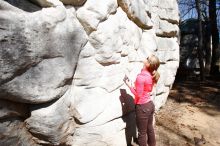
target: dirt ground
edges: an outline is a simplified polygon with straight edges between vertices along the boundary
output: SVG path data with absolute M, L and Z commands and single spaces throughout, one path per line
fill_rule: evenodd
M 179 80 L 175 81 L 165 106 L 156 114 L 156 132 L 157 146 L 195 146 L 195 141 L 198 142 L 199 141 L 201 145 L 208 146 L 220 146 L 220 78 L 210 78 L 202 82 L 197 79 L 192 79 L 185 80 Z M 204 136 L 204 140 L 200 140 L 202 135 Z

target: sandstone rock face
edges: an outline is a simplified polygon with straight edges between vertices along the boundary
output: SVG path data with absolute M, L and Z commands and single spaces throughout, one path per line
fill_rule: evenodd
M 179 65 L 178 24 L 178 9 L 176 0 L 157 0 L 153 1 L 143 0 L 108 0 L 104 2 L 100 0 L 35 0 L 18 2 L 11 0 L 7 2 L 0 0 L 0 114 L 0 145 L 61 145 L 84 146 L 125 146 L 130 144 L 136 136 L 134 105 L 132 95 L 128 88 L 124 85 L 123 78 L 126 73 L 133 81 L 142 68 L 142 60 L 151 54 L 157 55 L 162 63 L 159 69 L 161 77 L 157 86 L 151 94 L 157 110 L 164 105 L 175 78 L 176 72 Z

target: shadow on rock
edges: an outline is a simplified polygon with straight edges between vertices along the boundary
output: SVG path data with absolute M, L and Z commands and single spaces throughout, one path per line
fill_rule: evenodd
M 135 115 L 134 108 L 135 110 L 134 100 L 131 95 L 127 94 L 126 90 L 124 89 L 120 89 L 121 96 L 118 98 L 120 98 L 123 115 L 122 118 L 125 123 L 126 123 L 125 133 L 127 145 L 128 146 L 136 145 L 134 144 L 137 143 L 136 128 L 136 124 Z

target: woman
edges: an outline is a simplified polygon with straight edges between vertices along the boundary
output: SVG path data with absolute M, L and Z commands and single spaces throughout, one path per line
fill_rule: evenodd
M 134 95 L 135 97 L 134 101 L 135 103 L 136 122 L 138 130 L 138 142 L 139 146 L 150 146 L 156 146 L 155 133 L 154 134 L 153 121 L 153 115 L 155 108 L 155 107 L 150 97 L 150 94 L 152 90 L 154 85 L 156 85 L 157 82 L 160 76 L 157 70 L 160 64 L 159 60 L 156 56 L 152 55 L 143 61 L 144 65 L 141 71 L 137 76 L 135 83 L 135 87 L 132 86 L 131 83 L 128 78 L 125 78 L 124 80 L 126 84 Z

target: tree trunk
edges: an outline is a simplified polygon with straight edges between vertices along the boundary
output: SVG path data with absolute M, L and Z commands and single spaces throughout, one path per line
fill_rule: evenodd
M 217 66 L 217 62 L 219 58 L 218 50 L 219 48 L 219 37 L 217 25 L 217 21 L 216 8 L 216 0 L 209 0 L 209 11 L 210 25 L 211 29 L 212 43 L 212 57 L 211 70 L 211 74 L 214 74 L 219 72 L 219 66 Z
M 196 8 L 198 15 L 198 24 L 199 28 L 198 35 L 198 54 L 199 58 L 200 72 L 200 78 L 203 82 L 205 76 L 204 75 L 204 68 L 203 55 L 203 51 L 202 53 L 203 47 L 203 33 L 202 33 L 203 31 L 202 26 L 201 9 L 201 5 L 200 0 L 196 0 Z
M 202 36 L 204 36 L 203 42 L 205 51 L 205 61 L 204 74 L 206 75 L 210 75 L 211 66 L 212 56 L 212 40 L 210 26 L 208 23 L 209 23 L 209 18 L 208 14 L 209 15 L 207 10 L 206 9 L 203 11 L 205 18 L 204 16 L 205 22 L 205 26 L 203 26 L 203 30 L 205 33 L 203 34 L 206 34 Z M 205 3 L 206 6 L 208 6 L 209 2 L 206 0 L 202 2 Z M 209 7 L 204 7 L 207 8 Z
M 204 41 L 206 54 L 205 59 L 205 68 L 204 72 L 206 72 L 203 74 L 208 75 L 210 75 L 211 66 L 212 56 L 212 51 L 211 53 L 212 49 L 212 43 L 211 39 L 212 41 L 211 35 L 211 33 L 210 35 L 207 31 L 206 34 L 205 38 L 206 40 Z

